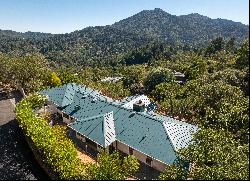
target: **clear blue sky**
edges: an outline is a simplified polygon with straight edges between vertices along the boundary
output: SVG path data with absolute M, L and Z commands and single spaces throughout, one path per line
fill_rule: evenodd
M 193 13 L 198 13 L 213 18 L 219 18 L 228 19 L 246 24 L 249 24 L 249 0 L 0 0 L 0 29 L 7 29 L 22 32 L 28 31 L 58 33 L 64 33 L 82 29 L 87 26 L 108 25 L 128 17 L 143 10 L 148 10 L 156 8 L 160 8 L 169 13 L 175 15 L 183 15 Z

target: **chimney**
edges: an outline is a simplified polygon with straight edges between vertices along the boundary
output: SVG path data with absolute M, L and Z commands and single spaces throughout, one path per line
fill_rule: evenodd
M 145 103 L 144 103 L 140 100 L 136 102 L 133 104 L 133 110 L 137 112 L 144 112 L 145 110 Z

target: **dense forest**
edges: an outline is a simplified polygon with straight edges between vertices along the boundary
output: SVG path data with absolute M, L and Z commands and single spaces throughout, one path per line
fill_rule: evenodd
M 109 26 L 101 27 L 90 27 L 82 30 L 60 35 L 34 33 L 30 32 L 24 34 L 10 31 L 0 31 L 0 38 L 0 83 L 15 88 L 22 87 L 28 93 L 32 93 L 42 89 L 70 82 L 76 82 L 100 90 L 103 94 L 116 99 L 120 99 L 126 96 L 137 94 L 145 94 L 157 104 L 157 112 L 199 126 L 199 130 L 194 136 L 192 145 L 178 151 L 182 158 L 189 160 L 192 164 L 192 170 L 184 170 L 181 162 L 169 165 L 159 178 L 163 180 L 174 179 L 180 180 L 185 179 L 221 179 L 245 180 L 249 179 L 249 53 L 248 26 L 230 21 L 219 19 L 214 20 L 197 14 L 193 14 L 182 16 L 173 16 L 159 9 L 150 11 L 143 11 L 131 17 Z M 116 82 L 102 82 L 101 80 L 108 76 L 119 76 L 124 78 Z M 185 81 L 181 84 L 176 81 L 175 71 L 185 74 Z
M 62 34 L 54 34 L 30 32 L 20 33 L 12 31 L 0 30 L 0 51 L 6 53 L 10 53 L 17 55 L 34 52 L 43 54 L 48 60 L 52 60 L 56 65 L 64 64 L 70 66 L 75 65 L 80 66 L 116 64 L 123 60 L 123 57 L 133 49 L 143 47 L 150 43 L 162 43 L 180 49 L 195 49 L 206 46 L 212 40 L 220 36 L 226 40 L 234 37 L 236 46 L 239 46 L 240 42 L 248 37 L 250 26 L 228 20 L 220 19 L 213 19 L 200 15 L 196 13 L 187 15 L 177 16 L 169 14 L 158 8 L 152 10 L 145 10 L 128 18 L 107 26 L 90 27 L 70 33 Z

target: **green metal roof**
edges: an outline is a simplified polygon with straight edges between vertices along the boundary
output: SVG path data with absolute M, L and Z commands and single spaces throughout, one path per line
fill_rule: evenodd
M 55 87 L 41 91 L 40 93 L 44 95 L 48 95 L 50 100 L 56 104 L 61 107 L 64 107 L 72 103 L 75 93 L 75 92 L 79 92 L 83 94 L 84 95 L 89 95 L 96 96 L 96 97 L 100 96 L 100 92 L 93 89 L 89 88 L 85 86 L 80 86 L 74 83 L 69 83 L 61 86 Z
M 62 107 L 64 98 L 65 98 L 65 93 L 67 89 L 67 85 L 65 85 L 58 87 L 54 87 L 50 89 L 44 90 L 40 92 L 41 94 L 48 95 L 50 101 L 54 102 L 57 105 L 61 107 Z
M 133 148 L 164 163 L 171 164 L 175 161 L 177 157 L 176 150 L 187 145 L 191 140 L 191 133 L 197 129 L 197 126 L 192 125 L 176 120 L 175 119 L 150 112 L 134 112 L 133 110 L 121 107 L 120 105 L 114 102 L 110 102 L 105 99 L 105 97 L 99 94 L 84 94 L 84 92 L 76 91 L 70 105 L 64 106 L 61 110 L 66 113 L 77 119 L 77 122 L 68 125 L 89 138 L 101 145 L 105 145 L 104 138 L 104 130 L 102 126 L 104 121 L 103 115 L 113 111 L 114 128 L 114 132 L 116 139 Z M 48 89 L 46 93 L 53 101 L 55 99 Z M 50 90 L 55 93 L 55 88 Z
M 104 147 L 106 147 L 110 145 L 111 143 L 115 141 L 115 136 L 116 138 L 114 127 L 113 119 L 113 114 L 111 111 L 110 113 L 104 114 L 80 120 L 78 120 L 74 122 L 69 124 L 68 126 L 73 129 L 87 137 L 96 142 L 100 145 Z M 112 116 L 108 116 L 111 115 L 112 115 Z

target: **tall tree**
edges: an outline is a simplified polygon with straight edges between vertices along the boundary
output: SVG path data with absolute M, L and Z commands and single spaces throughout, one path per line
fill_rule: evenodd
M 233 136 L 224 129 L 201 128 L 194 136 L 194 142 L 189 146 L 186 149 L 180 150 L 180 154 L 193 163 L 192 172 L 191 178 L 195 180 L 205 179 L 206 180 L 249 180 L 249 143 L 241 145 L 238 141 L 233 138 Z
M 249 66 L 249 41 L 244 41 L 241 46 L 237 51 L 236 67 L 240 69 L 241 69 L 245 68 Z
M 30 54 L 20 57 L 11 57 L 3 59 L 1 57 L 1 61 L 5 60 L 5 66 L 2 67 L 5 69 L 3 73 L 3 77 L 5 77 L 5 82 L 9 83 L 14 87 L 18 88 L 22 88 L 28 91 L 32 91 L 37 90 L 44 84 L 46 79 L 45 77 L 48 76 L 48 71 L 49 69 L 48 64 L 45 58 L 40 54 Z
M 155 89 L 155 86 L 161 83 L 166 82 L 173 82 L 175 79 L 174 75 L 171 70 L 162 68 L 158 68 L 160 69 L 155 69 L 150 72 L 145 79 L 143 83 L 144 85 L 144 87 L 147 93 L 149 93 Z
M 224 43 L 223 37 L 219 37 L 211 41 L 207 48 L 206 48 L 205 52 L 205 56 L 210 56 L 212 54 L 216 53 L 218 51 L 222 50 L 224 47 L 225 41 Z

